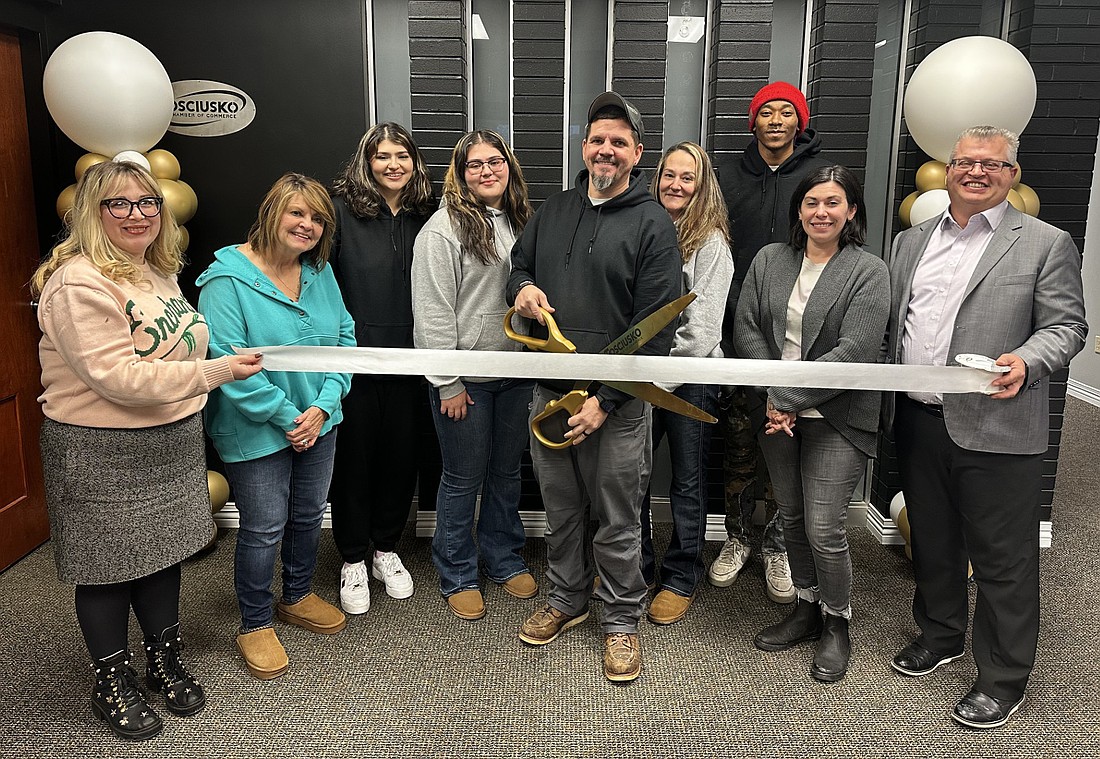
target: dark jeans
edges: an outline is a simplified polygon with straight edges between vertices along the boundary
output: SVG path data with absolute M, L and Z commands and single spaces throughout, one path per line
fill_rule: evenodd
M 269 625 L 272 619 L 274 564 L 281 540 L 282 576 L 282 600 L 293 604 L 310 593 L 323 517 L 331 478 L 337 432 L 335 428 L 306 450 L 297 454 L 290 447 L 255 460 L 226 464 L 226 474 L 233 491 L 240 517 L 235 556 L 235 585 L 242 618 L 241 630 L 247 632 Z
M 478 559 L 479 551 L 490 580 L 501 583 L 528 570 L 520 552 L 526 540 L 519 512 L 521 458 L 528 438 L 527 418 L 534 382 L 521 380 L 494 380 L 487 382 L 468 382 L 465 389 L 474 405 L 467 405 L 465 420 L 455 421 L 439 413 L 440 399 L 438 388 L 430 387 L 429 394 L 443 461 L 443 471 L 436 501 L 436 529 L 432 544 L 432 558 L 440 577 L 440 591 L 446 597 L 462 590 L 478 589 Z M 481 498 L 477 521 L 477 545 L 472 537 L 479 489 Z
M 661 587 L 683 596 L 691 596 L 706 571 L 701 557 L 705 539 L 707 516 L 707 469 L 712 425 L 660 408 L 653 408 L 653 446 L 655 451 L 663 437 L 667 436 L 671 462 L 671 479 L 669 493 L 673 522 L 673 530 L 670 542 L 661 564 Z M 717 387 L 712 385 L 684 384 L 675 391 L 676 396 L 712 414 L 717 411 Z M 650 494 L 647 489 L 642 506 L 642 551 L 643 575 L 649 584 L 655 576 L 655 560 L 650 529 Z

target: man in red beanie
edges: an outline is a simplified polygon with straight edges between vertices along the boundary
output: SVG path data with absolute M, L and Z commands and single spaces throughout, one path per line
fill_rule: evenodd
M 790 198 L 798 182 L 813 170 L 834 163 L 820 156 L 821 141 L 809 126 L 809 108 L 801 90 L 785 82 L 774 82 L 758 90 L 749 107 L 749 124 L 754 137 L 741 156 L 719 165 L 719 184 L 728 209 L 735 267 L 734 280 L 729 293 L 723 335 L 723 349 L 726 356 L 733 356 L 733 315 L 743 280 L 755 255 L 766 244 L 788 240 Z M 751 555 L 750 533 L 758 478 L 765 482 L 766 525 L 760 549 L 764 563 L 768 597 L 777 603 L 791 603 L 795 598 L 782 531 L 763 459 L 757 453 L 757 445 L 749 416 L 756 395 L 735 387 L 724 403 L 722 424 L 726 443 L 724 460 L 727 540 L 708 572 L 708 580 L 717 587 L 731 586 Z

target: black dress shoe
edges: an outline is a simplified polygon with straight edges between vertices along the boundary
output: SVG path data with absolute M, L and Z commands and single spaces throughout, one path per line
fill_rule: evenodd
M 762 630 L 754 638 L 754 644 L 758 649 L 766 651 L 780 651 L 788 649 L 800 643 L 821 638 L 823 622 L 819 603 L 798 599 L 794 609 L 785 619 Z
M 973 688 L 972 690 L 957 703 L 952 713 L 952 717 L 956 722 L 969 727 L 979 729 L 988 729 L 1000 727 L 1017 711 L 1026 699 L 1022 693 L 1018 699 L 997 699 Z
M 963 650 L 953 654 L 940 654 L 926 649 L 914 639 L 893 658 L 891 665 L 898 672 L 908 676 L 916 677 L 926 675 L 930 673 L 940 666 L 963 657 Z
M 837 682 L 845 676 L 848 666 L 850 654 L 849 621 L 845 618 L 826 613 L 824 617 L 823 630 L 812 663 L 811 676 L 822 682 Z

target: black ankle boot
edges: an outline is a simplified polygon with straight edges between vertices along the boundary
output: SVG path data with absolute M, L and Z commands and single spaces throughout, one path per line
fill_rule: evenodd
M 203 689 L 186 669 L 180 658 L 182 644 L 179 634 L 179 622 L 161 632 L 159 637 L 146 639 L 145 646 L 148 662 L 146 674 L 146 682 L 153 691 L 164 695 L 167 709 L 172 713 L 179 716 L 187 716 L 196 713 L 205 707 L 206 701 Z
M 132 740 L 145 740 L 158 734 L 163 726 L 162 720 L 148 704 L 139 686 L 137 673 L 132 669 L 129 662 L 130 656 L 128 651 L 123 650 L 93 663 L 96 679 L 91 702 L 93 713 L 102 720 L 106 721 L 111 730 L 120 737 Z
M 816 679 L 823 682 L 833 682 L 841 680 L 846 675 L 850 654 L 849 623 L 845 618 L 826 613 L 824 620 L 823 631 L 815 653 L 810 674 Z
M 779 651 L 788 649 L 799 643 L 818 639 L 821 635 L 823 622 L 819 603 L 806 601 L 800 598 L 796 603 L 794 610 L 783 620 L 760 631 L 754 638 L 754 644 L 758 649 L 766 651 Z

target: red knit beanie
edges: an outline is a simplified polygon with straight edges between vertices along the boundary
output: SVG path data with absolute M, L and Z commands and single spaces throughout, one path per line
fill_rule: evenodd
M 768 84 L 759 90 L 752 100 L 749 109 L 749 123 L 750 131 L 754 129 L 758 112 L 763 105 L 769 102 L 779 100 L 791 103 L 794 107 L 798 116 L 799 132 L 803 131 L 807 128 L 810 116 L 806 98 L 798 88 L 786 82 L 779 81 Z

